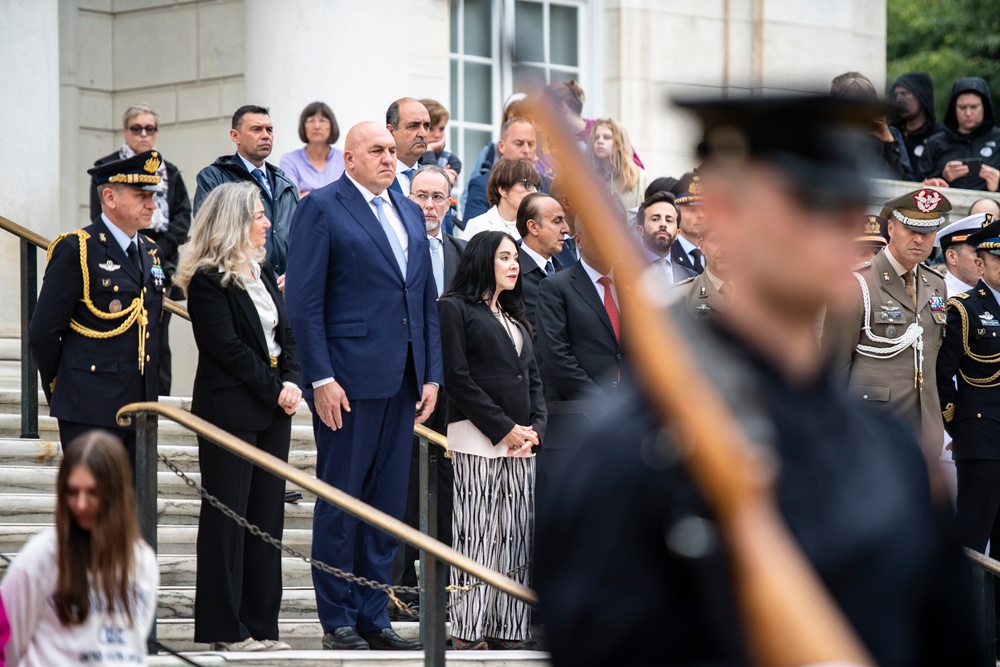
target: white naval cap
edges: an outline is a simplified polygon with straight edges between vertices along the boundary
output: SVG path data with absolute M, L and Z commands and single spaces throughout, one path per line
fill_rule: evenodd
M 944 249 L 956 244 L 966 242 L 969 237 L 972 233 L 981 229 L 992 222 L 993 216 L 989 213 L 981 213 L 968 216 L 950 224 L 940 230 L 935 241 L 935 246 Z

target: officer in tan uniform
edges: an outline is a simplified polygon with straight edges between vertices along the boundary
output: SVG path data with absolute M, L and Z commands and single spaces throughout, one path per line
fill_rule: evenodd
M 731 264 L 728 259 L 724 240 L 718 229 L 709 225 L 702 228 L 701 235 L 698 240 L 698 245 L 705 260 L 705 268 L 703 272 L 678 283 L 671 288 L 674 294 L 670 301 L 684 300 L 685 305 L 684 310 L 689 313 L 696 319 L 711 319 L 726 308 L 733 298 L 734 286 Z
M 951 210 L 951 203 L 935 189 L 922 188 L 885 203 L 890 243 L 870 261 L 859 265 L 854 275 L 858 283 L 857 297 L 847 310 L 831 307 L 824 324 L 823 343 L 835 365 L 843 370 L 848 380 L 848 394 L 855 399 L 875 404 L 912 424 L 922 443 L 931 451 L 938 452 L 943 424 L 938 398 L 935 368 L 937 354 L 943 341 L 946 290 L 943 276 L 923 263 L 932 251 L 937 230 L 945 223 L 945 214 Z

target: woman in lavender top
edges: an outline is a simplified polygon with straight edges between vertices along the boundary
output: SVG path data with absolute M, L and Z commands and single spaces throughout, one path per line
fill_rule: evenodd
M 302 148 L 284 155 L 280 161 L 280 167 L 299 190 L 300 196 L 304 197 L 313 190 L 329 184 L 338 179 L 344 172 L 343 151 L 332 146 L 339 138 L 340 130 L 332 110 L 326 103 L 316 101 L 306 106 L 300 115 L 299 130 L 299 137 L 306 145 Z

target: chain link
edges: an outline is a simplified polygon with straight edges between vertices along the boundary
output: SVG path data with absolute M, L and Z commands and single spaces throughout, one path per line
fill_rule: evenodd
M 340 569 L 313 558 L 283 543 L 247 520 L 207 491 L 183 472 L 177 465 L 161 453 L 157 453 L 158 458 L 188 486 L 195 491 L 200 497 L 236 523 L 266 543 L 291 556 L 307 563 L 313 568 L 358 585 L 385 592 L 401 612 L 416 618 L 423 618 L 421 614 L 398 599 L 397 594 L 406 594 L 419 595 L 425 591 L 422 587 L 393 586 L 368 579 Z M 447 607 L 449 611 L 475 589 L 489 585 L 485 582 L 479 581 L 465 586 L 448 585 L 445 592 L 452 593 L 460 592 L 464 594 L 452 601 Z M 526 563 L 505 574 L 509 577 L 527 570 L 531 564 Z

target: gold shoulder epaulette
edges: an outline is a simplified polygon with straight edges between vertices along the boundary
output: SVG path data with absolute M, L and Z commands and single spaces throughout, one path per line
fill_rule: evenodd
M 929 265 L 925 262 L 920 264 L 921 267 L 943 279 L 945 278 L 944 274 Z
M 962 292 L 964 293 L 959 293 L 952 296 L 951 299 L 968 299 L 970 296 L 970 294 L 966 292 Z
M 87 232 L 82 229 L 79 229 L 74 231 L 61 234 L 56 237 L 49 245 L 47 249 L 46 262 L 50 261 L 55 248 L 63 239 L 72 236 L 76 236 L 81 244 L 85 243 L 90 236 Z

